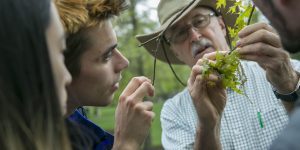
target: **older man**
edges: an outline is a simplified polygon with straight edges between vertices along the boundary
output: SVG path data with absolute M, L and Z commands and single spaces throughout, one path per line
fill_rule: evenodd
M 254 62 L 242 61 L 242 66 L 248 79 L 244 86 L 244 90 L 245 95 L 238 94 L 229 89 L 223 89 L 216 72 L 207 78 L 202 77 L 202 63 L 204 59 L 211 57 L 216 50 L 230 51 L 229 47 L 226 41 L 226 25 L 232 25 L 235 21 L 235 16 L 231 16 L 223 10 L 224 17 L 215 8 L 216 1 L 212 0 L 171 0 L 161 0 L 158 7 L 158 12 L 161 26 L 159 30 L 151 34 L 137 36 L 138 40 L 143 43 L 145 48 L 153 55 L 163 61 L 175 64 L 185 64 L 192 68 L 191 75 L 188 81 L 188 88 L 167 101 L 164 105 L 161 115 L 162 129 L 162 143 L 165 149 L 230 149 L 266 149 L 286 124 L 288 120 L 287 112 L 292 104 L 293 98 L 281 96 L 282 94 L 295 87 L 299 78 L 292 66 L 288 54 L 282 50 L 279 37 L 275 34 L 273 29 L 268 25 L 260 23 L 245 28 L 239 35 L 241 39 L 238 43 L 239 47 L 238 51 L 243 59 L 256 61 Z M 207 81 L 217 82 L 215 87 L 207 86 Z M 291 76 L 287 79 L 278 79 L 284 75 Z M 279 98 L 275 96 L 272 89 L 274 88 Z M 287 85 L 285 87 L 281 86 L 283 82 Z M 159 43 L 157 51 L 155 46 Z M 277 70 L 279 66 L 282 70 Z M 280 98 L 286 102 L 277 99 Z M 276 59 L 276 63 L 272 62 Z
M 266 1 L 258 0 L 254 0 L 254 2 L 271 22 L 276 29 L 279 33 L 281 37 L 283 45 L 288 52 L 300 52 L 300 19 L 299 21 L 300 15 L 300 0 L 270 0 Z M 286 149 L 293 150 L 300 149 L 300 141 L 299 143 L 300 135 L 300 118 L 299 99 L 298 101 L 298 106 L 296 107 L 288 125 L 282 133 L 275 142 L 273 142 L 271 149 Z M 290 92 L 299 98 L 298 94 L 300 94 L 299 86 L 296 89 Z

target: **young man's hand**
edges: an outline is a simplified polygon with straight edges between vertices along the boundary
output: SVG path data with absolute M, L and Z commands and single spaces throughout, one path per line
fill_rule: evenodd
M 119 101 L 116 111 L 115 118 L 116 119 L 115 126 L 115 140 L 114 149 L 129 149 L 131 150 L 140 149 L 140 148 L 149 132 L 151 125 L 153 119 L 155 115 L 152 110 L 153 106 L 153 103 L 149 101 L 143 101 L 144 97 L 149 96 L 154 96 L 154 88 L 151 84 L 151 80 L 145 77 L 134 77 L 129 83 L 121 95 Z

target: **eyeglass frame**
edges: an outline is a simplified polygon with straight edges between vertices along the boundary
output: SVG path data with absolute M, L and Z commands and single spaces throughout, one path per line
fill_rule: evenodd
M 177 33 L 173 34 L 172 34 L 170 38 L 167 38 L 165 34 L 163 37 L 165 41 L 166 41 L 168 45 L 171 45 L 171 43 L 181 43 L 187 39 L 190 35 L 190 31 L 189 33 L 190 28 L 191 28 L 196 31 L 198 31 L 207 27 L 211 22 L 211 17 L 218 16 L 215 12 L 211 12 L 207 14 L 200 14 L 202 18 L 203 16 L 205 20 L 206 19 L 207 19 L 207 23 L 199 27 L 198 28 L 193 21 L 196 19 L 192 20 L 192 22 L 192 23 L 187 25 L 189 27 L 183 27 L 183 30 L 182 27 L 178 33 L 179 33 L 183 33 L 184 37 L 185 38 L 181 38 L 183 39 L 178 41 L 174 40 L 171 40 Z

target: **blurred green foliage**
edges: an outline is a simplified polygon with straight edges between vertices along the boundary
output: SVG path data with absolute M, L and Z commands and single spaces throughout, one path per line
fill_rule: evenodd
M 291 54 L 291 57 L 294 59 L 300 60 L 300 53 L 298 52 L 299 53 Z

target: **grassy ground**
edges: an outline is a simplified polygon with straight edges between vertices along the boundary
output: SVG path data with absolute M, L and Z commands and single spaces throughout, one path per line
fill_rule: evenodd
M 97 113 L 96 115 L 95 110 L 94 108 L 88 108 L 88 115 L 89 119 L 93 121 L 95 123 L 100 126 L 104 129 L 110 132 L 113 132 L 114 124 L 114 119 L 115 107 L 109 107 L 105 108 L 98 108 Z M 160 119 L 160 113 L 163 103 L 164 102 L 158 102 L 154 104 L 154 111 L 156 115 L 151 128 L 151 134 L 152 146 L 155 147 L 160 147 L 161 145 L 161 132 Z

